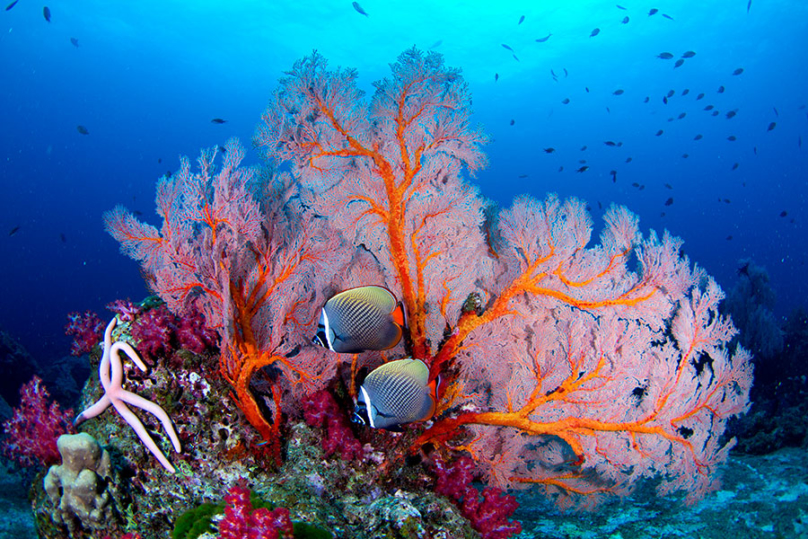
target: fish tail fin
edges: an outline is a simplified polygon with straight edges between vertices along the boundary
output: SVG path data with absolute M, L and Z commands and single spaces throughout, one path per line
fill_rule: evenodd
M 391 314 L 392 319 L 399 327 L 404 328 L 407 326 L 406 313 L 402 303 L 398 302 L 395 307 Z

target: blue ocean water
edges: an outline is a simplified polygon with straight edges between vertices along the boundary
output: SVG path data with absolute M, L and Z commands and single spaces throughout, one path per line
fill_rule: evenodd
M 748 0 L 631 2 L 390 2 L 362 0 L 361 13 L 348 1 L 299 2 L 49 1 L 50 22 L 43 15 L 44 4 L 21 0 L 0 14 L 0 325 L 13 334 L 42 362 L 69 352 L 63 329 L 68 311 L 95 310 L 105 316 L 104 305 L 117 298 L 140 299 L 148 293 L 135 263 L 118 253 L 118 245 L 102 230 L 101 213 L 121 203 L 154 222 L 154 187 L 158 176 L 177 169 L 180 155 L 198 156 L 199 148 L 222 144 L 233 135 L 248 143 L 277 80 L 296 60 L 316 49 L 335 66 L 355 67 L 368 94 L 403 50 L 415 46 L 444 53 L 447 65 L 461 68 L 474 97 L 475 118 L 491 136 L 489 167 L 474 178 L 484 195 L 506 206 L 516 194 L 576 196 L 589 202 L 596 224 L 610 203 L 624 204 L 640 216 L 642 229 L 668 230 L 685 240 L 685 251 L 728 289 L 734 284 L 739 259 L 750 258 L 767 269 L 779 299 L 774 313 L 785 317 L 794 307 L 808 305 L 806 219 L 808 185 L 808 6 L 805 2 Z

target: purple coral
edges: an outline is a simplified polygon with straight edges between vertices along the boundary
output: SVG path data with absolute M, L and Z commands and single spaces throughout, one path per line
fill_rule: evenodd
M 250 489 L 240 485 L 233 485 L 225 496 L 225 515 L 219 526 L 220 539 L 270 539 L 291 538 L 293 534 L 293 527 L 287 508 L 277 508 L 271 511 L 265 508 L 254 509 L 250 500 Z
M 457 459 L 448 467 L 439 455 L 433 461 L 433 468 L 437 476 L 435 492 L 452 500 L 460 508 L 463 516 L 469 520 L 473 528 L 479 532 L 484 539 L 505 539 L 522 531 L 521 523 L 507 521 L 518 507 L 515 497 L 504 493 L 498 488 L 485 488 L 480 499 L 480 493 L 472 486 L 473 472 L 475 468 L 473 461 L 468 457 L 464 456 Z
M 133 323 L 131 332 L 132 336 L 138 343 L 138 351 L 154 358 L 165 354 L 172 349 L 187 349 L 197 354 L 201 354 L 215 345 L 217 337 L 216 333 L 207 327 L 203 315 L 197 311 L 182 317 L 176 316 L 169 311 L 165 305 L 160 306 L 141 313 Z
M 100 319 L 96 313 L 88 310 L 83 314 L 76 312 L 72 312 L 67 315 L 68 319 L 68 323 L 65 327 L 65 333 L 69 336 L 73 336 L 74 339 L 71 345 L 71 354 L 75 356 L 81 356 L 90 352 L 95 345 L 100 341 L 103 334 L 104 324 Z
M 303 404 L 304 418 L 307 424 L 312 427 L 326 427 L 326 434 L 322 438 L 322 445 L 326 458 L 338 450 L 342 459 L 348 461 L 361 458 L 364 454 L 362 444 L 356 439 L 347 422 L 344 411 L 340 408 L 330 392 L 325 389 L 314 393 L 304 400 Z
M 62 411 L 59 404 L 54 402 L 49 405 L 50 395 L 39 377 L 34 376 L 32 380 L 20 389 L 21 401 L 19 407 L 14 409 L 12 417 L 2 425 L 7 436 L 2 445 L 3 453 L 23 466 L 32 466 L 38 463 L 46 467 L 58 463 L 61 458 L 57 448 L 57 438 L 63 434 L 74 432 L 71 419 L 73 414 L 71 410 Z

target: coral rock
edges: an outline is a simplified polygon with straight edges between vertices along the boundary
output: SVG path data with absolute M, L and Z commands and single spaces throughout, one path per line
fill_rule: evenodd
M 107 481 L 111 475 L 111 464 L 108 452 L 102 449 L 96 440 L 88 434 L 81 433 L 76 435 L 61 435 L 57 442 L 58 450 L 62 457 L 62 465 L 51 466 L 44 480 L 44 488 L 55 507 L 52 517 L 55 522 L 65 524 L 71 532 L 77 528 L 77 520 L 84 528 L 103 529 L 112 515 L 111 498 L 107 488 Z

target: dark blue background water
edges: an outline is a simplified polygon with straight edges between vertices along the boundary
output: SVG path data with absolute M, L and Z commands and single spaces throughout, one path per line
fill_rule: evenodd
M 491 135 L 490 166 L 475 179 L 484 194 L 504 205 L 523 191 L 542 198 L 547 191 L 587 199 L 597 220 L 610 202 L 624 204 L 641 216 L 642 230 L 666 228 L 685 239 L 685 251 L 729 289 L 741 258 L 750 257 L 769 270 L 778 297 L 777 316 L 808 303 L 806 223 L 808 164 L 808 3 L 754 1 L 747 13 L 747 0 L 624 2 L 625 11 L 608 2 L 448 3 L 362 1 L 365 17 L 347 2 L 213 2 L 49 2 L 52 22 L 43 19 L 42 4 L 24 0 L 0 15 L 0 326 L 14 334 L 42 361 L 68 353 L 68 339 L 62 335 L 67 311 L 93 309 L 107 316 L 102 306 L 117 298 L 141 299 L 147 293 L 135 263 L 119 254 L 115 242 L 103 232 L 101 214 L 119 202 L 153 220 L 154 183 L 159 176 L 178 167 L 178 155 L 198 156 L 199 148 L 223 143 L 233 135 L 248 143 L 278 77 L 297 59 L 317 49 L 336 65 L 358 68 L 362 87 L 372 92 L 372 81 L 389 74 L 388 66 L 402 50 L 415 45 L 444 53 L 448 65 L 462 68 L 474 97 L 475 117 Z M 688 49 L 697 53 L 677 69 L 673 63 Z M 721 113 L 715 117 L 702 109 L 710 103 Z M 656 58 L 662 51 L 674 54 L 673 60 Z M 215 116 L 228 120 L 221 126 L 210 122 Z M 576 174 L 582 159 L 590 169 Z M 737 109 L 737 116 L 727 120 L 726 112 Z M 674 90 L 666 105 L 661 98 Z

